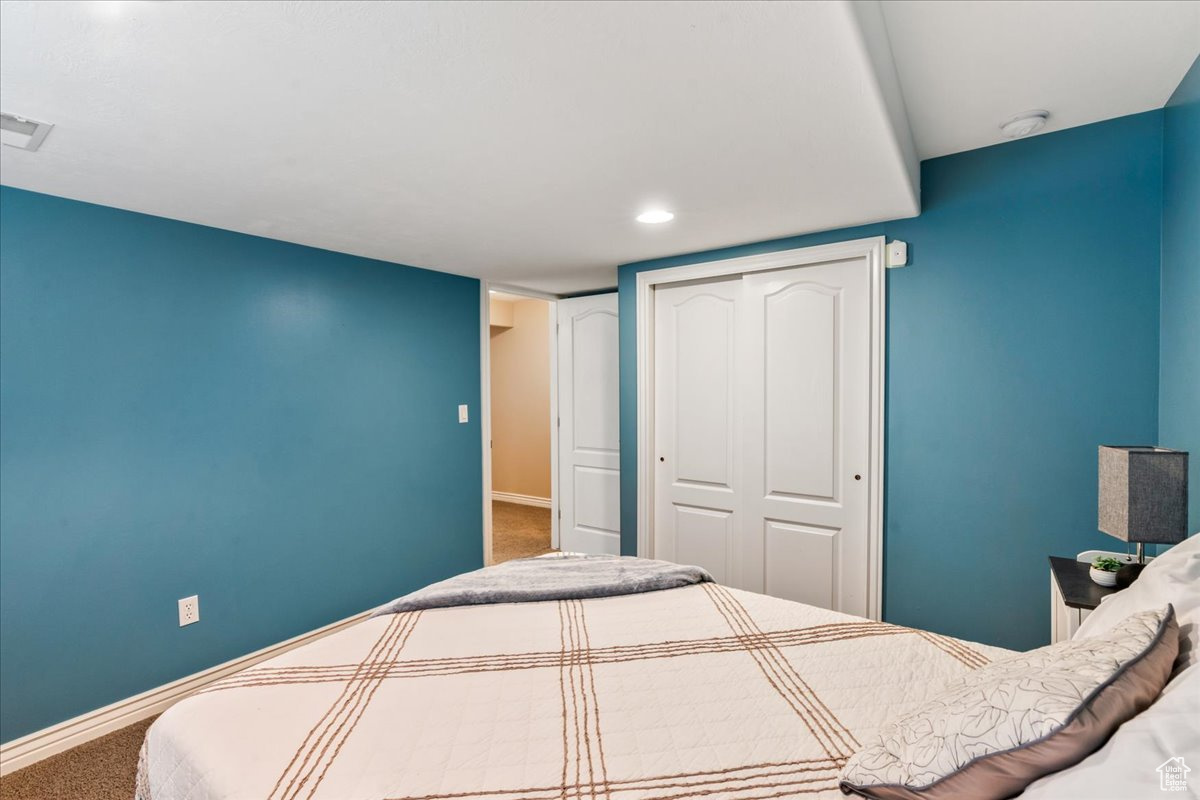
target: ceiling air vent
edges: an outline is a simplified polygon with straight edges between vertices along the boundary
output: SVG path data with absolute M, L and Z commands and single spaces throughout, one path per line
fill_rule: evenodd
M 0 113 L 0 141 L 3 145 L 15 147 L 35 152 L 40 146 L 52 128 L 52 124 L 34 120 L 7 113 Z

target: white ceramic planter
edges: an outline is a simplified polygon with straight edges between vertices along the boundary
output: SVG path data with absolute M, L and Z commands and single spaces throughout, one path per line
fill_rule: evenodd
M 1090 567 L 1090 577 L 1096 584 L 1107 587 L 1115 586 L 1117 582 L 1117 573 L 1099 570 L 1094 567 Z

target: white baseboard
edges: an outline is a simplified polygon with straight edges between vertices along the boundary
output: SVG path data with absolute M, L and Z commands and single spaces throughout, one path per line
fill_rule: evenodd
M 551 499 L 505 492 L 493 491 L 492 497 L 494 501 L 506 502 L 549 509 L 552 505 Z
M 218 680 L 265 660 L 351 626 L 365 619 L 371 612 L 365 611 L 350 617 L 216 666 L 13 740 L 0 746 L 0 776 L 6 774 L 159 713 L 190 694 Z

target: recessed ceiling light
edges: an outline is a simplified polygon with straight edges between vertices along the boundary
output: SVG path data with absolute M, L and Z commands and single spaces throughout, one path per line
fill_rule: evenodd
M 0 113 L 0 143 L 9 146 L 36 152 L 54 125 L 42 122 L 7 113 Z
M 1004 136 L 1012 139 L 1024 137 L 1040 131 L 1045 125 L 1050 113 L 1044 110 L 1034 110 L 1018 115 L 1002 125 L 1001 130 Z
M 674 218 L 674 213 L 661 209 L 648 210 L 638 215 L 635 219 L 639 222 L 647 224 L 659 224 L 667 222 Z

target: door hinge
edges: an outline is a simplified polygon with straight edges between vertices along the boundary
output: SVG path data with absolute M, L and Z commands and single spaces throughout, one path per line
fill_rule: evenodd
M 561 428 L 561 416 L 558 416 L 556 420 L 556 426 L 560 428 Z

